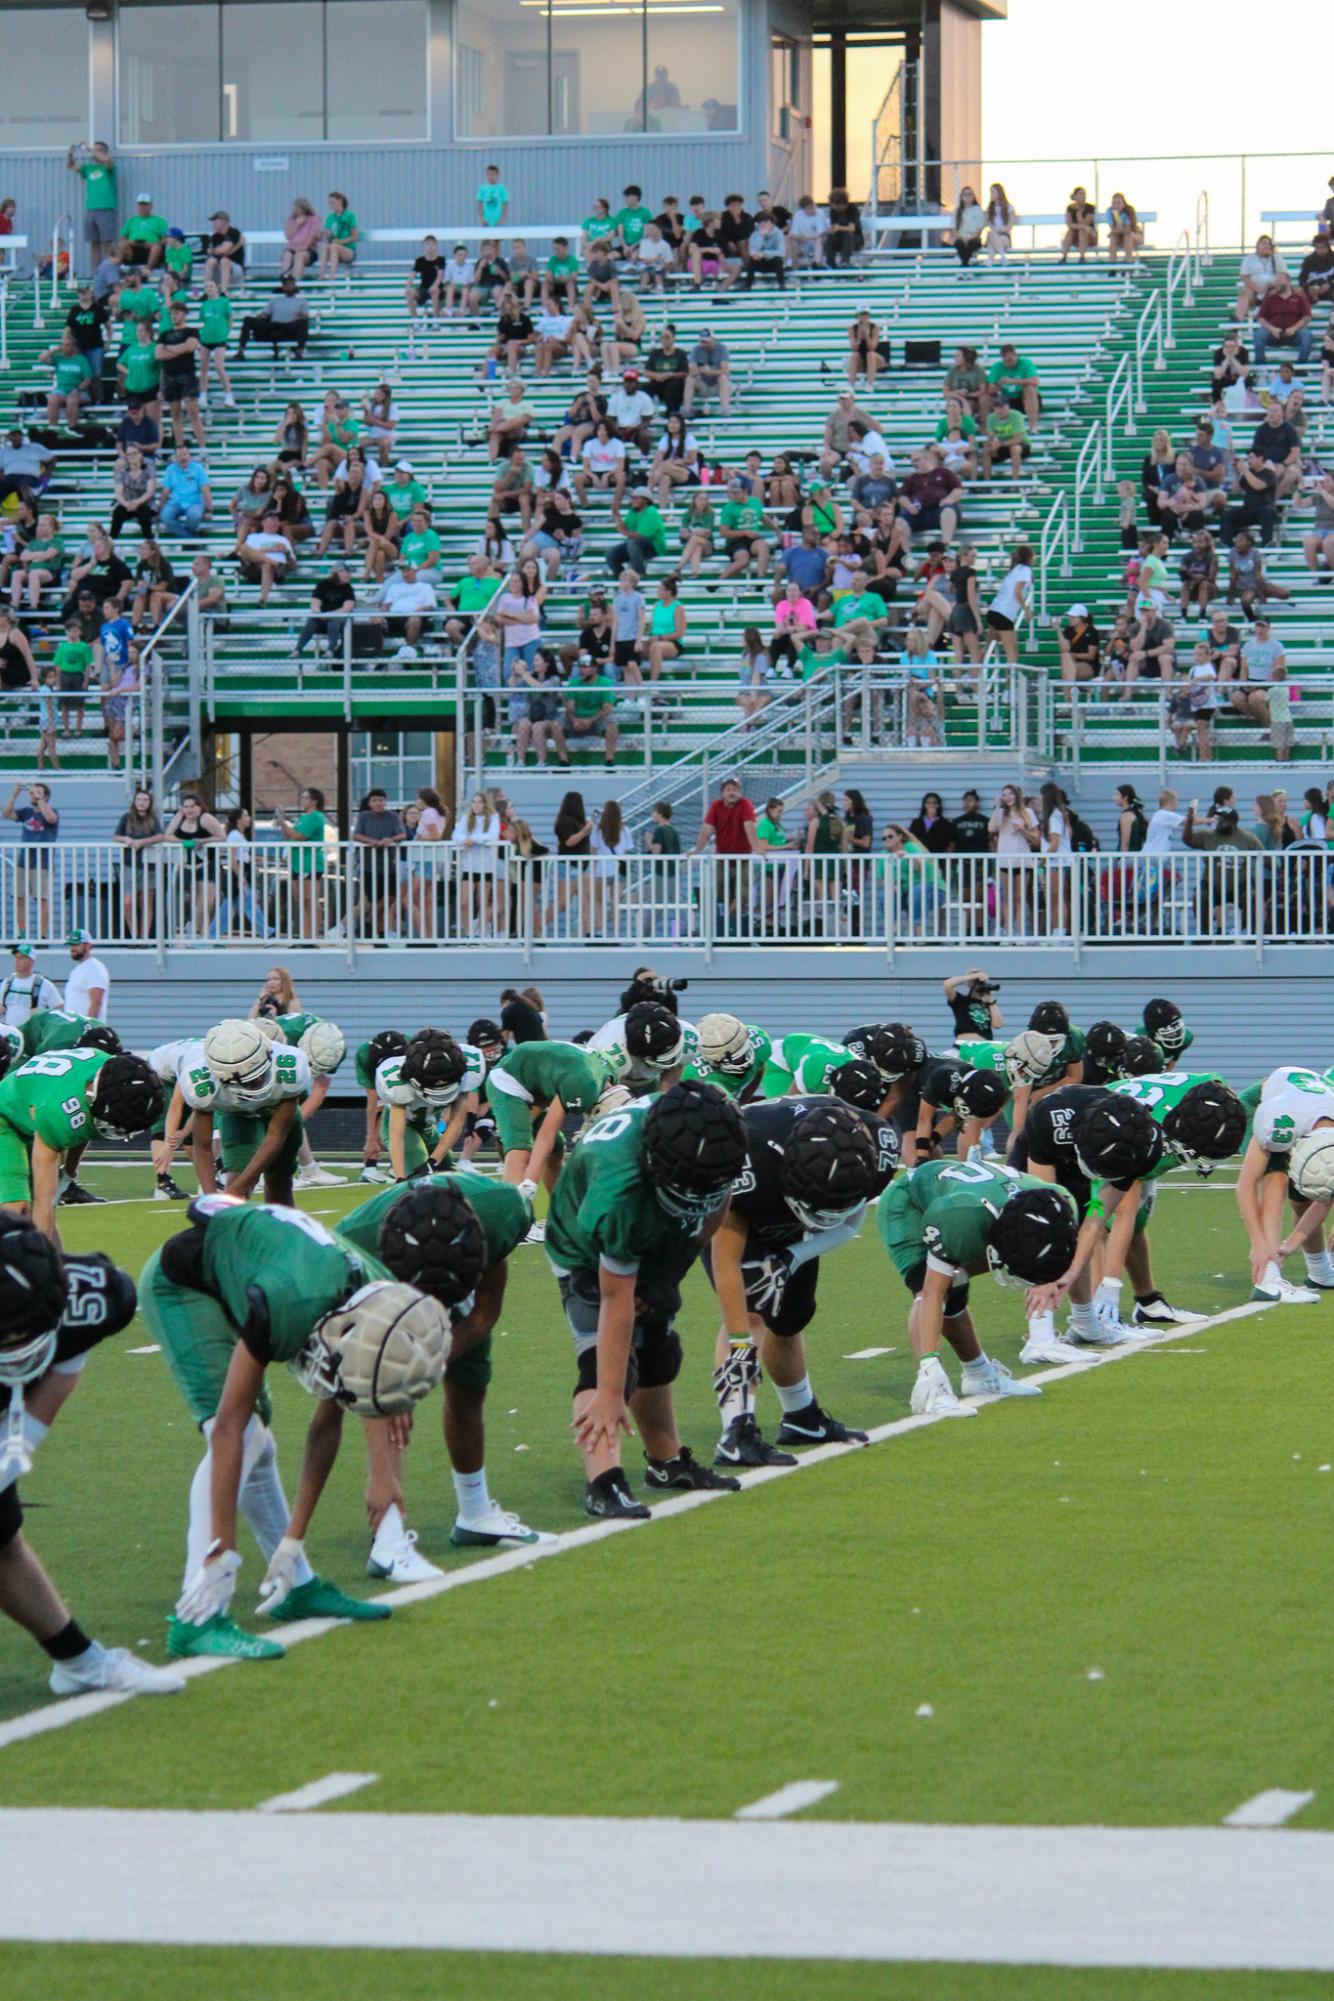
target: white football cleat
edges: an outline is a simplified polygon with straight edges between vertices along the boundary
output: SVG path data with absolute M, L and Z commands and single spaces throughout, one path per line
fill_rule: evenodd
M 961 1417 L 976 1415 L 975 1409 L 959 1400 L 955 1394 L 943 1367 L 935 1357 L 926 1357 L 920 1364 L 910 1399 L 910 1409 L 914 1415 Z
M 506 1510 L 493 1500 L 483 1513 L 466 1519 L 461 1516 L 457 1519 L 450 1535 L 450 1540 L 456 1547 L 519 1546 L 554 1541 L 555 1537 L 550 1534 L 533 1530 L 514 1513 Z
M 544 1245 L 546 1225 L 544 1220 L 535 1220 L 531 1226 L 523 1241 L 528 1245 Z
M 1271 1263 L 1266 1269 L 1260 1284 L 1255 1286 L 1251 1296 L 1253 1301 L 1285 1305 L 1318 1303 L 1320 1292 L 1312 1288 L 1293 1285 L 1282 1277 L 1276 1265 Z
M 1053 1332 L 1032 1330 L 1021 1350 L 1019 1358 L 1022 1365 L 1057 1364 L 1088 1360 L 1087 1352 Z
M 393 1174 L 382 1169 L 378 1164 L 368 1163 L 363 1166 L 358 1179 L 363 1183 L 390 1185 L 395 1181 Z
M 86 1653 L 73 1661 L 55 1662 L 49 1680 L 49 1687 L 56 1696 L 105 1691 L 152 1694 L 172 1694 L 184 1692 L 187 1683 L 181 1675 L 152 1666 L 123 1649 L 104 1649 L 95 1641 Z
M 1022 1398 L 1039 1396 L 1042 1390 L 1038 1384 L 1016 1379 L 1005 1365 L 983 1355 L 978 1361 L 964 1364 L 962 1369 L 961 1386 L 964 1396 L 991 1396 L 999 1398 Z
M 326 1170 L 315 1162 L 301 1168 L 294 1178 L 294 1187 L 303 1188 L 335 1186 L 341 1185 L 341 1177 Z
M 418 1539 L 416 1531 L 406 1530 L 401 1538 L 389 1543 L 373 1545 L 367 1564 L 367 1575 L 385 1579 L 396 1584 L 414 1584 L 442 1577 L 445 1573 L 418 1552 L 416 1547 Z
M 1084 1347 L 1106 1347 L 1115 1346 L 1136 1336 L 1136 1330 L 1121 1321 L 1117 1308 L 1095 1308 L 1091 1319 L 1077 1323 L 1072 1317 L 1065 1334 L 1066 1341 Z

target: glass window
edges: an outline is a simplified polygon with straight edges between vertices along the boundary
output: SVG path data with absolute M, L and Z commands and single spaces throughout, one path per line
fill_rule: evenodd
M 644 18 L 638 6 L 616 5 L 596 10 L 576 0 L 551 0 L 551 33 L 552 133 L 606 136 L 644 129 Z
M 219 10 L 216 5 L 151 4 L 151 0 L 123 0 L 118 10 L 120 142 L 137 145 L 215 143 L 221 139 L 220 52 Z
M 734 132 L 739 129 L 738 82 L 738 0 L 692 0 L 688 7 L 671 0 L 647 0 L 648 130 L 665 133 Z
M 428 133 L 426 25 L 425 0 L 331 0 L 326 13 L 327 57 L 327 139 L 342 142 L 424 139 Z
M 86 134 L 88 119 L 88 27 L 82 8 L 42 6 L 7 8 L 0 17 L 0 73 L 6 81 L 0 92 L 0 146 L 28 149 L 65 147 Z
M 549 129 L 548 82 L 548 22 L 543 8 L 526 5 L 523 0 L 458 0 L 455 12 L 456 128 L 461 137 L 545 135 Z
M 224 139 L 263 143 L 322 139 L 324 131 L 323 7 L 320 0 L 285 0 L 282 6 L 265 5 L 264 0 L 228 0 L 222 9 L 222 114 Z

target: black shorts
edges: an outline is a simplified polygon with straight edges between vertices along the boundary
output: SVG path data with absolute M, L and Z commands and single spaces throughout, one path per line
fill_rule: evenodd
M 19 1499 L 16 1485 L 11 1485 L 0 1493 L 0 1550 L 7 1548 L 20 1533 L 23 1521 L 23 1512 Z
M 815 1314 L 820 1259 L 813 1258 L 792 1269 L 790 1247 L 779 1246 L 766 1249 L 762 1242 L 748 1240 L 744 1248 L 741 1269 L 748 1311 L 757 1315 L 777 1338 L 794 1338 L 809 1325 Z M 704 1247 L 700 1260 L 712 1282 L 711 1246 Z
M 993 610 L 987 610 L 986 617 L 988 626 L 995 632 L 1015 631 L 1015 622 L 1006 616 Z
M 944 1303 L 943 1314 L 944 1319 L 952 1319 L 962 1316 L 967 1310 L 969 1295 L 970 1281 L 965 1277 L 952 1280 Z M 917 1296 L 923 1291 L 928 1269 L 925 1259 L 904 1275 L 904 1281 L 911 1293 Z
M 188 375 L 184 374 L 163 375 L 162 384 L 162 394 L 168 404 L 198 398 L 200 392 L 197 374 L 192 370 Z
M 622 668 L 636 661 L 638 657 L 638 643 L 631 640 L 618 640 L 613 643 L 612 658 L 614 665 Z
M 125 261 L 132 266 L 147 266 L 152 246 L 147 243 L 139 241 L 127 241 L 126 246 L 127 255 Z

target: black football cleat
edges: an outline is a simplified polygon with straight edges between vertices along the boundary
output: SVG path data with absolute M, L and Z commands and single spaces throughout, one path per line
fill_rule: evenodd
M 714 1456 L 714 1466 L 738 1466 L 750 1468 L 769 1466 L 791 1466 L 798 1463 L 793 1455 L 781 1452 L 764 1439 L 753 1416 L 743 1415 L 732 1420 L 717 1447 Z
M 107 1199 L 90 1191 L 76 1180 L 71 1179 L 59 1197 L 59 1204 L 72 1206 L 104 1203 Z
M 797 1411 L 785 1413 L 776 1435 L 779 1442 L 786 1444 L 813 1445 L 837 1442 L 869 1442 L 868 1433 L 847 1427 L 822 1409 L 818 1402 L 813 1402 Z
M 614 1469 L 599 1476 L 588 1484 L 585 1500 L 585 1511 L 589 1516 L 600 1519 L 648 1520 L 650 1516 L 650 1509 L 635 1498 L 621 1469 Z
M 646 1460 L 645 1485 L 656 1490 L 715 1491 L 739 1491 L 739 1480 L 717 1473 L 697 1460 L 689 1448 L 683 1446 L 678 1455 L 667 1461 Z

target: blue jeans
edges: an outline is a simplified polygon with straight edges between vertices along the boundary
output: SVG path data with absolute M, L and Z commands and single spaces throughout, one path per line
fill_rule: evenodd
M 198 531 L 203 519 L 203 502 L 182 503 L 169 496 L 163 506 L 160 518 L 160 527 L 168 533 L 184 533 L 192 535 Z
M 1299 363 L 1304 363 L 1309 359 L 1312 339 L 1311 329 L 1308 324 L 1293 335 L 1271 333 L 1260 320 L 1256 327 L 1254 337 L 1254 356 L 1257 364 L 1262 364 L 1265 360 L 1270 347 L 1295 349 L 1296 357 Z
M 238 914 L 249 921 L 256 935 L 261 938 L 269 937 L 269 928 L 266 921 L 256 906 L 250 886 L 242 886 L 235 892 L 235 903 Z M 223 896 L 209 931 L 209 938 L 216 938 L 222 932 L 230 930 L 232 922 L 233 897 L 230 893 Z

